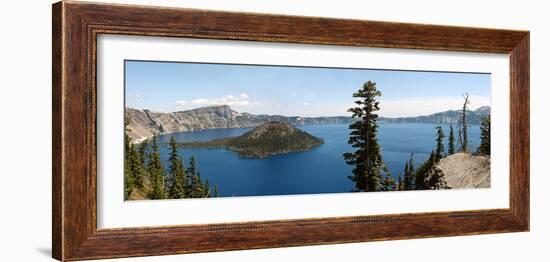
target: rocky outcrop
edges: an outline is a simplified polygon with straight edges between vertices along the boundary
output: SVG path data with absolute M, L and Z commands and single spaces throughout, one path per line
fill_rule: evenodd
M 440 160 L 436 167 L 442 171 L 448 187 L 453 188 L 490 188 L 490 158 L 486 156 L 479 156 L 462 153 L 456 153 Z
M 135 142 L 150 137 L 154 134 L 160 134 L 218 128 L 237 128 L 258 126 L 265 123 L 274 121 L 296 125 L 325 124 L 352 123 L 353 119 L 349 117 L 316 117 L 312 118 L 295 116 L 289 117 L 278 115 L 255 115 L 247 113 L 239 113 L 233 110 L 228 105 L 222 105 L 169 113 L 154 112 L 147 110 L 141 110 L 130 108 L 126 108 L 126 115 L 128 122 L 129 135 Z

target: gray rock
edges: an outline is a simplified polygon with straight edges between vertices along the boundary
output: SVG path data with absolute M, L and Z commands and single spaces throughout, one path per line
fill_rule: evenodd
M 440 160 L 437 166 L 439 168 L 443 171 L 447 184 L 451 188 L 490 188 L 490 158 L 487 156 L 479 156 L 461 153 L 457 153 Z

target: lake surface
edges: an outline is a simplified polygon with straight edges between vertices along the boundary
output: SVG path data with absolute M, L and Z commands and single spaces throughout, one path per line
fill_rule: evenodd
M 343 152 L 353 152 L 351 146 L 347 144 L 349 131 L 347 123 L 333 125 L 313 125 L 297 127 L 317 137 L 324 139 L 325 144 L 306 152 L 293 153 L 277 155 L 262 159 L 240 158 L 236 152 L 223 149 L 179 149 L 180 155 L 184 156 L 187 165 L 189 156 L 194 155 L 197 161 L 199 171 L 202 179 L 208 179 L 211 185 L 218 184 L 221 196 L 246 196 L 350 192 L 354 187 L 354 183 L 347 178 L 351 173 L 352 167 L 346 164 L 342 156 Z M 416 166 L 425 161 L 436 144 L 435 139 L 436 133 L 435 124 L 403 123 L 380 123 L 378 134 L 378 139 L 382 149 L 383 159 L 395 178 L 402 172 L 405 163 L 413 152 Z M 191 132 L 186 132 L 164 135 L 159 137 L 161 158 L 166 163 L 168 156 L 167 144 L 171 136 L 175 136 L 178 142 L 205 141 L 221 137 L 238 136 L 253 128 L 234 128 L 232 129 L 214 129 Z M 480 133 L 479 126 L 471 126 L 468 132 L 471 149 L 477 148 L 480 142 Z M 449 125 L 443 125 L 446 137 L 449 132 Z M 458 135 L 457 129 L 455 125 L 455 139 Z M 444 143 L 447 150 L 447 136 Z

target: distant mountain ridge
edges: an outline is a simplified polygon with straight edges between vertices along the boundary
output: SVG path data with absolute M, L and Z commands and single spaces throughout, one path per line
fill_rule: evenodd
M 383 122 L 394 123 L 422 123 L 445 124 L 454 124 L 458 123 L 459 117 L 461 113 L 461 110 L 449 110 L 445 111 L 423 116 L 409 117 L 401 117 L 395 118 L 379 117 L 379 121 Z M 481 123 L 481 119 L 486 116 L 490 114 L 490 106 L 483 106 L 473 111 L 469 110 L 467 111 L 468 119 L 468 123 L 478 125 Z
M 268 122 L 280 122 L 295 125 L 342 124 L 349 124 L 356 120 L 347 116 L 319 117 L 310 117 L 271 115 L 263 114 L 257 115 L 246 113 L 240 113 L 232 109 L 227 105 L 221 105 L 168 113 L 154 112 L 146 109 L 142 110 L 140 109 L 126 108 L 125 112 L 128 123 L 129 135 L 135 142 L 150 137 L 154 134 L 163 134 L 179 132 L 195 131 L 207 129 L 255 127 Z M 424 116 L 396 118 L 379 117 L 380 122 L 397 123 L 422 123 L 453 124 L 458 122 L 459 110 L 451 110 Z M 482 117 L 490 114 L 490 107 L 481 107 L 473 111 L 468 111 L 470 124 L 479 124 Z

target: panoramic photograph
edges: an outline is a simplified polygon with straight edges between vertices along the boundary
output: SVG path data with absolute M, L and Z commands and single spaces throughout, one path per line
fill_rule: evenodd
M 310 194 L 423 190 L 446 190 L 490 188 L 490 153 L 491 74 L 469 73 L 259 65 L 126 60 L 125 66 L 124 200 L 171 199 Z

